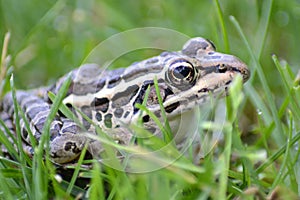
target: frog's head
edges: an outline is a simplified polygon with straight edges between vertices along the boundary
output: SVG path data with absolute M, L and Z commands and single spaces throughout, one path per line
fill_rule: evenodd
M 198 37 L 189 40 L 183 47 L 183 49 L 179 52 L 171 52 L 169 56 L 167 56 L 163 63 L 164 69 L 162 74 L 161 83 L 159 83 L 160 89 L 165 92 L 161 92 L 164 96 L 164 106 L 167 112 L 172 116 L 181 113 L 207 101 L 211 97 L 225 96 L 234 78 L 238 76 L 242 76 L 243 82 L 247 81 L 250 75 L 250 72 L 245 64 L 235 56 L 216 52 L 214 45 L 208 40 Z M 160 109 L 157 105 L 154 111 Z
M 249 79 L 250 72 L 245 64 L 235 56 L 216 52 L 214 45 L 208 40 L 199 37 L 191 39 L 184 45 L 182 50 L 178 52 L 164 52 L 159 56 L 160 62 L 152 69 L 159 69 L 157 73 L 148 74 L 148 80 L 144 80 L 142 88 L 143 94 L 150 85 L 150 90 L 147 102 L 148 109 L 154 113 L 157 117 L 161 117 L 161 107 L 158 102 L 157 93 L 152 81 L 156 77 L 158 81 L 158 85 L 164 108 L 168 119 L 172 121 L 172 125 L 173 131 L 179 129 L 180 120 L 184 120 L 185 128 L 191 126 L 191 122 L 195 121 L 193 116 L 188 111 L 192 110 L 195 106 L 200 105 L 206 102 L 212 97 L 218 98 L 227 95 L 227 91 L 235 77 L 241 76 L 244 83 Z M 142 113 L 144 125 L 150 129 L 157 130 L 154 123 L 149 120 L 149 115 Z M 141 102 L 145 95 L 139 95 L 137 99 Z M 185 130 L 181 132 L 189 132 Z
M 235 56 L 216 52 L 215 47 L 211 41 L 198 37 L 190 40 L 184 45 L 182 51 L 177 56 L 173 56 L 172 59 L 167 60 L 166 65 L 167 72 L 165 73 L 166 79 L 174 89 L 176 88 L 180 90 L 187 90 L 191 88 L 196 88 L 197 91 L 212 92 L 217 88 L 228 85 L 237 76 L 242 76 L 244 83 L 248 80 L 250 73 L 246 65 Z

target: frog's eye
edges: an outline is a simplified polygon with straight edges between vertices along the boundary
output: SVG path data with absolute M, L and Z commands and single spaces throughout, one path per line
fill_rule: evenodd
M 176 60 L 170 64 L 166 76 L 167 74 L 167 80 L 173 85 L 181 89 L 189 88 L 193 86 L 195 82 L 196 74 L 194 66 L 188 61 L 183 59 L 178 59 L 180 60 Z

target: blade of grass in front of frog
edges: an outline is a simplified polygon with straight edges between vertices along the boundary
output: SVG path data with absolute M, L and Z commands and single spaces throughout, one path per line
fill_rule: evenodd
M 41 140 L 39 144 L 39 150 L 40 150 L 44 149 L 44 145 L 46 145 L 46 154 L 49 154 L 49 142 L 48 142 L 50 138 L 49 132 L 51 124 L 53 120 L 57 114 L 59 107 L 63 100 L 67 92 L 71 82 L 71 74 L 69 74 L 66 80 L 62 85 L 55 98 L 52 104 L 49 115 L 48 115 L 43 128 L 43 133 L 41 137 Z M 47 155 L 48 157 L 50 156 L 48 155 Z
M 149 132 L 148 131 L 144 129 L 143 124 L 142 115 L 143 117 L 143 112 L 142 109 L 140 113 L 139 111 L 139 116 L 137 122 L 137 124 L 131 124 L 130 127 L 132 129 L 136 132 L 137 135 L 133 135 L 132 142 L 134 142 L 136 140 L 138 144 L 143 145 L 143 139 L 139 139 L 142 138 L 146 138 L 149 136 Z M 150 89 L 150 85 L 149 85 L 146 90 L 145 95 L 143 99 L 142 105 L 146 106 L 149 97 Z
M 173 137 L 171 129 L 166 115 L 165 109 L 163 105 L 163 101 L 161 96 L 160 94 L 160 90 L 158 84 L 157 77 L 154 78 L 154 83 L 155 89 L 159 104 L 161 110 L 161 114 L 164 121 L 164 125 L 165 131 L 162 131 L 163 133 L 164 138 L 167 143 L 170 143 L 172 141 Z
M 220 175 L 219 182 L 218 200 L 219 199 L 226 199 L 228 184 L 228 174 L 230 167 L 230 159 L 233 146 L 233 135 L 239 135 L 235 125 L 237 117 L 238 109 L 241 103 L 243 98 L 242 91 L 242 78 L 243 77 L 239 76 L 234 79 L 230 88 L 229 89 L 229 94 L 230 94 L 226 99 L 226 110 L 229 112 L 226 112 L 226 119 L 227 123 L 224 126 L 223 131 L 224 129 L 225 141 L 225 146 L 224 151 L 220 157 L 219 161 L 218 161 L 223 170 L 222 171 Z
M 146 106 L 149 96 L 150 90 L 150 86 L 149 84 L 146 90 L 145 95 L 143 100 L 142 105 Z M 142 118 L 143 112 L 140 112 L 139 115 L 137 122 L 139 122 L 136 124 L 141 125 L 143 124 L 142 120 L 143 122 Z
M 67 189 L 68 188 L 70 184 L 69 182 L 65 180 L 60 180 L 62 181 L 58 183 L 60 184 L 57 184 L 56 188 L 60 190 L 58 191 L 57 189 L 56 192 L 56 196 L 60 197 L 57 194 L 59 193 L 61 194 L 59 194 L 61 198 L 57 198 L 60 199 L 69 199 L 65 197 L 67 196 Z M 73 185 L 71 192 L 70 198 L 70 199 L 74 199 L 72 197 L 76 197 L 75 199 L 82 199 L 78 197 L 80 197 L 86 193 L 87 192 L 86 189 L 84 189 L 76 185 Z
M 148 109 L 145 105 L 139 104 L 138 103 L 134 106 L 139 109 L 146 113 L 146 114 L 150 116 L 151 119 L 155 122 L 158 127 L 162 132 L 163 134 L 167 134 L 167 131 L 160 121 L 155 114 Z
M 160 94 L 160 90 L 158 86 L 157 78 L 155 78 L 154 81 L 154 83 L 156 94 L 158 98 L 159 103 L 165 124 L 165 126 L 163 126 L 159 119 L 156 117 L 154 113 L 153 113 L 148 109 L 146 105 L 149 95 L 150 91 L 150 87 L 147 88 L 142 104 L 137 103 L 136 105 L 135 103 L 135 107 L 141 110 L 140 115 L 141 116 L 142 116 L 143 111 L 144 112 L 149 115 L 152 119 L 157 125 L 163 134 L 165 142 L 168 143 L 173 140 L 172 139 L 171 130 L 166 116 L 165 109 L 164 110 L 162 99 Z M 141 121 L 141 117 L 140 117 L 139 118 Z
M 3 121 L 4 120 L 0 119 L 0 126 L 4 128 L 4 130 L 0 129 L 0 143 L 5 147 L 7 151 L 15 160 L 19 160 L 18 157 L 19 157 L 18 153 L 13 145 L 13 144 L 17 144 L 17 141 L 14 134 L 8 129 L 6 125 Z M 10 138 L 14 141 L 12 143 L 8 138 Z
M 24 180 L 23 176 L 22 167 L 20 162 L 11 160 L 7 158 L 0 157 L 0 186 L 1 195 L 0 193 L 1 198 L 0 199 L 10 199 L 10 195 L 11 196 L 15 197 L 12 199 L 19 199 L 16 197 L 20 197 L 19 193 L 20 194 L 27 193 L 26 188 L 24 185 L 23 178 Z M 30 168 L 26 166 L 27 172 L 29 172 Z M 28 176 L 31 176 L 31 173 L 28 173 Z M 15 192 L 18 191 L 17 193 Z
M 1 196 L 5 196 L 5 198 L 9 200 L 13 200 L 15 199 L 14 196 L 14 192 L 12 190 L 12 186 L 10 184 L 12 180 L 13 179 L 7 180 L 6 178 L 2 173 L 1 171 L 0 173 L 0 179 L 2 180 L 6 180 L 4 181 L 0 181 L 1 195 Z
M 172 155 L 172 158 L 178 158 L 183 155 L 179 152 L 178 151 L 174 145 L 168 145 L 171 143 L 166 143 L 166 141 L 161 139 L 157 137 L 151 137 L 151 139 L 153 143 L 154 146 L 152 148 L 157 150 L 158 149 L 160 150 L 159 154 L 160 153 L 164 154 L 168 156 Z M 149 110 L 146 106 L 139 104 L 137 104 L 136 107 L 144 112 L 150 116 L 160 129 L 161 130 L 167 131 L 160 121 L 155 115 L 154 113 Z M 167 144 L 167 148 L 165 148 L 166 146 Z
M 137 120 L 137 124 L 131 124 L 130 127 L 136 134 L 132 134 L 132 137 L 130 141 L 130 144 L 134 144 L 135 142 L 139 145 L 143 146 L 144 144 L 144 140 L 139 138 L 148 138 L 149 135 L 150 137 L 150 133 L 141 126 L 143 126 L 143 122 L 142 118 L 143 112 L 141 111 Z M 121 151 L 122 156 L 124 156 L 124 160 L 123 161 L 124 167 L 127 166 L 128 166 L 130 158 L 130 153 L 128 154 L 129 153 L 125 151 Z M 146 105 L 149 95 L 150 89 L 150 85 L 149 85 L 146 90 L 145 95 L 143 100 L 142 105 Z
M 25 115 L 19 104 L 17 104 L 20 116 L 21 116 L 24 122 L 26 130 L 29 136 L 30 142 L 32 149 L 36 149 L 34 148 L 38 145 L 37 144 L 35 137 L 34 137 L 29 124 L 28 119 Z
M 50 132 L 49 132 L 51 124 L 57 113 L 60 105 L 68 90 L 69 86 L 71 82 L 71 78 L 70 73 L 67 79 L 62 85 L 54 100 L 44 125 L 38 147 L 35 150 L 35 155 L 33 158 L 33 168 L 32 166 L 33 174 L 33 182 L 36 183 L 33 188 L 35 199 L 43 199 L 47 197 L 48 191 L 49 179 L 51 180 L 55 175 L 55 171 L 51 160 L 49 152 Z M 43 156 L 45 159 L 45 165 L 43 160 Z M 49 174 L 44 171 L 50 171 Z M 48 169 L 44 169 L 45 166 Z
M 66 191 L 67 194 L 70 195 L 75 185 L 75 182 L 78 176 L 80 170 L 80 166 L 82 165 L 87 149 L 88 143 L 85 143 L 85 145 L 81 152 L 81 153 L 76 166 L 72 177 L 70 182 Z
M 99 163 L 98 162 L 94 162 L 92 171 L 91 173 L 92 177 L 90 191 L 90 199 L 105 199 L 105 191 L 103 182 L 104 180 L 102 177 L 101 171 L 101 167 Z
M 70 182 L 67 184 L 67 182 L 65 182 L 68 186 L 67 185 L 66 193 L 67 195 L 74 194 L 76 193 L 75 188 L 76 188 L 75 183 L 75 182 L 77 178 L 81 167 L 83 162 L 83 159 L 86 153 L 86 144 L 84 148 L 85 149 L 83 149 L 77 162 L 77 164 L 75 168 Z M 71 119 L 83 130 L 85 130 L 85 128 L 80 121 L 65 104 L 61 103 L 59 106 L 59 110 L 69 119 Z M 55 94 L 49 91 L 48 94 L 49 99 L 53 102 L 55 100 L 56 96 Z M 54 189 L 56 189 L 56 191 L 60 191 L 60 189 L 58 185 L 54 185 Z M 53 177 L 53 182 L 56 183 L 55 177 Z
M 32 197 L 31 188 L 29 179 L 31 178 L 27 175 L 29 175 L 27 172 L 26 161 L 28 161 L 30 160 L 23 150 L 22 141 L 20 122 L 19 113 L 19 109 L 18 103 L 16 97 L 16 90 L 14 84 L 14 78 L 13 73 L 10 79 L 10 83 L 12 95 L 14 110 L 14 114 L 16 131 L 17 141 L 17 145 L 19 152 L 19 156 L 23 178 L 25 185 L 26 191 L 28 195 L 28 197 Z
M 82 123 L 76 116 L 66 105 L 62 103 L 61 105 L 60 103 L 59 109 L 64 115 L 65 116 L 69 119 L 71 119 L 83 130 L 85 130 L 85 128 Z M 50 91 L 49 90 L 48 95 L 49 99 L 53 102 L 56 96 L 55 94 Z
M 47 127 L 45 124 L 44 129 L 45 130 L 49 131 L 50 125 L 55 116 L 59 109 L 62 109 L 66 115 L 66 116 L 72 118 L 70 119 L 75 120 L 77 119 L 77 124 L 82 126 L 78 119 L 73 117 L 74 116 L 72 112 L 63 104 L 62 103 L 63 99 L 65 96 L 68 90 L 69 86 L 71 82 L 71 75 L 70 73 L 67 79 L 67 80 L 62 86 L 55 97 L 52 101 L 53 103 L 49 115 L 53 114 L 47 119 L 46 124 L 48 121 Z M 66 194 L 69 195 L 71 194 L 73 189 L 75 185 L 74 185 L 77 178 L 80 170 L 80 166 L 81 166 L 86 153 L 87 147 L 88 144 L 86 143 L 81 153 L 70 182 L 67 189 Z M 52 175 L 56 175 L 55 174 L 55 170 L 49 164 L 49 166 L 52 170 Z M 54 95 L 50 94 L 49 93 L 50 98 L 54 97 Z M 53 181 L 55 181 L 53 176 L 52 177 Z M 48 160 L 49 162 L 49 159 L 45 160 L 47 161 Z M 49 157 L 49 153 L 48 151 L 48 155 Z

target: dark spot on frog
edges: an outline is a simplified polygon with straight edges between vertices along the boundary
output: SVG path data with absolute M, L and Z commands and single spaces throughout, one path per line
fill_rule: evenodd
M 170 113 L 176 109 L 180 104 L 181 103 L 178 102 L 174 103 L 166 107 L 165 106 L 165 111 L 168 113 Z
M 157 111 L 154 112 L 154 113 L 156 117 L 160 118 L 161 116 L 161 111 L 159 110 Z
M 126 111 L 124 115 L 124 118 L 127 118 L 129 116 L 130 112 L 128 111 Z
M 112 128 L 112 117 L 113 115 L 109 113 L 110 114 L 106 114 L 104 117 L 104 123 L 107 128 Z
M 72 147 L 73 143 L 71 142 L 66 142 L 64 148 L 65 151 L 69 151 Z
M 97 121 L 100 121 L 98 122 L 102 121 L 102 117 L 101 113 L 97 112 L 95 116 Z
M 139 89 L 139 86 L 137 85 L 133 85 L 131 86 L 130 86 L 125 90 L 121 92 L 116 93 L 112 98 L 111 100 L 112 102 L 112 107 L 115 108 L 121 107 L 129 103 L 131 99 L 135 96 Z
M 150 118 L 149 115 L 145 115 L 145 117 L 144 115 L 142 119 L 143 123 L 149 122 Z
M 199 90 L 198 89 L 198 93 L 205 93 L 209 91 L 209 89 L 207 88 L 203 88 Z
M 28 133 L 25 127 L 23 127 L 22 132 L 23 138 L 25 138 L 27 140 Z
M 91 107 L 87 106 L 83 106 L 82 105 L 81 110 L 88 118 L 92 119 L 92 114 Z M 83 118 L 82 122 L 83 122 L 84 127 L 87 129 L 89 129 L 91 125 L 88 121 Z
M 121 79 L 120 75 L 111 75 L 113 76 L 109 79 L 107 88 L 112 88 L 119 84 L 120 83 L 122 79 Z
M 94 100 L 90 103 L 92 104 L 90 104 L 93 109 L 97 111 L 100 111 L 104 113 L 107 112 L 107 111 L 109 107 L 109 102 L 108 98 L 94 98 Z
M 68 103 L 66 105 L 71 111 L 75 116 L 76 117 L 78 117 L 77 113 L 75 109 L 72 104 Z M 62 116 L 63 116 L 63 115 L 62 114 Z
M 121 118 L 123 114 L 124 111 L 123 108 L 116 108 L 116 110 L 114 112 L 114 116 L 117 118 Z
M 73 153 L 77 154 L 81 152 L 79 148 L 78 150 L 76 143 L 72 142 L 66 142 L 64 148 L 65 151 L 70 151 L 70 149 Z

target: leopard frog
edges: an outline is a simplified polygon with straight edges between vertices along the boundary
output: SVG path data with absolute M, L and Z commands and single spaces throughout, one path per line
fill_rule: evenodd
M 136 123 L 138 119 L 142 119 L 143 126 L 152 133 L 156 135 L 162 134 L 160 130 L 149 115 L 137 108 L 137 103 L 141 105 L 147 92 L 148 96 L 146 107 L 160 119 L 162 119 L 161 109 L 155 88 L 154 82 L 156 78 L 165 112 L 173 132 L 178 130 L 179 120 L 187 119 L 187 123 L 192 121 L 190 114 L 192 110 L 212 97 L 225 96 L 235 76 L 242 76 L 244 83 L 249 77 L 250 73 L 246 65 L 234 56 L 216 52 L 213 44 L 204 38 L 196 37 L 186 42 L 181 50 L 177 52 L 164 52 L 159 55 L 133 64 L 126 68 L 111 70 L 101 70 L 97 64 L 85 64 L 79 68 L 72 71 L 71 76 L 72 81 L 63 103 L 72 110 L 89 133 L 95 133 L 95 128 L 73 108 L 78 108 L 105 132 L 118 142 L 125 145 L 129 143 L 134 134 L 128 128 L 130 124 Z M 88 141 L 88 150 L 94 157 L 104 150 L 100 142 L 88 139 L 83 130 L 73 120 L 66 118 L 62 113 L 58 113 L 51 125 L 50 132 L 50 155 L 52 160 L 57 163 L 67 163 L 76 160 Z M 48 97 L 48 90 L 56 94 L 68 77 L 64 76 L 53 86 L 37 90 L 40 92 L 17 90 L 16 95 L 17 101 L 30 123 L 30 128 L 36 141 L 40 139 L 45 121 L 50 112 L 51 102 Z M 1 117 L 7 127 L 11 132 L 15 132 L 14 106 L 11 92 L 2 99 L 1 112 Z M 33 154 L 28 132 L 22 117 L 20 122 L 23 145 L 29 154 Z M 4 126 L 0 129 L 5 132 Z M 188 127 L 189 123 L 184 125 Z M 184 136 L 177 141 L 182 140 Z

